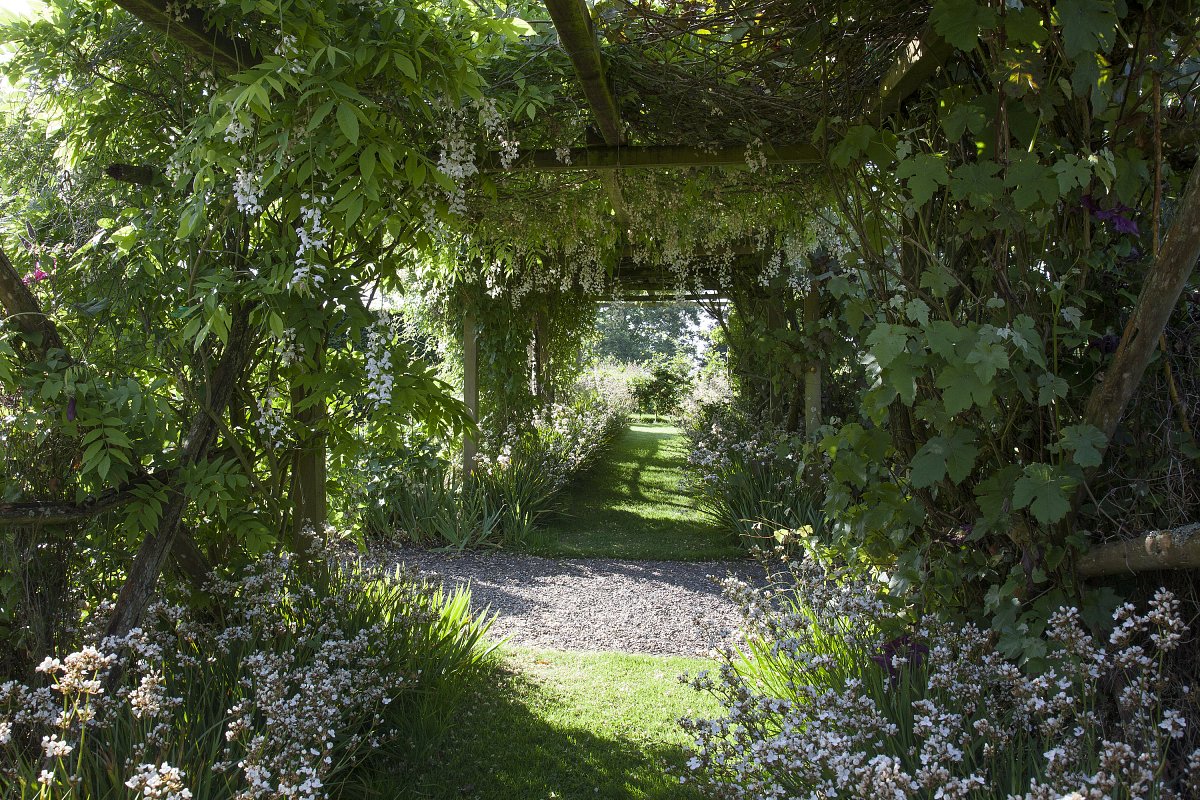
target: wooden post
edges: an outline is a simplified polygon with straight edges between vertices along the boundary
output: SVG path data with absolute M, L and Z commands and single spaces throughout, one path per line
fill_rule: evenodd
M 805 435 L 809 440 L 822 423 L 822 378 L 821 365 L 818 349 L 810 347 L 804 385 Z M 813 283 L 805 296 L 803 307 L 804 319 L 804 334 L 812 341 L 820 316 L 820 305 L 819 288 Z
M 544 310 L 540 309 L 535 312 L 533 336 L 534 356 L 534 390 L 538 399 L 544 402 L 553 402 L 552 388 L 550 384 L 550 371 L 548 343 L 548 329 L 547 316 Z
M 472 420 L 478 423 L 478 377 L 476 320 L 473 311 L 467 311 L 463 319 L 464 403 Z M 463 475 L 470 475 L 473 470 L 477 448 L 477 444 L 472 433 L 468 432 L 464 435 L 463 448 Z

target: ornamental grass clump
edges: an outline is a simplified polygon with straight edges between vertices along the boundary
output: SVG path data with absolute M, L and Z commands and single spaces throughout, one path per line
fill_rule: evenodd
M 486 442 L 478 459 L 475 477 L 495 506 L 502 509 L 502 520 L 505 542 L 523 541 L 533 529 L 538 519 L 552 508 L 557 496 L 577 474 L 590 465 L 599 453 L 625 425 L 626 417 L 621 409 L 608 404 L 598 395 L 578 397 L 573 403 L 548 405 L 536 411 L 526 425 L 510 428 Z
M 40 665 L 46 683 L 26 686 L 12 681 L 0 686 L 0 796 L 50 798 L 298 800 L 366 795 L 362 787 L 385 785 L 428 751 L 459 697 L 487 661 L 490 650 L 483 640 L 490 623 L 471 614 L 465 592 L 448 596 L 401 572 L 388 572 L 330 561 L 299 567 L 287 558 L 267 558 L 238 580 L 213 582 L 210 606 L 198 613 L 161 601 L 150 610 L 143 626 L 120 639 L 106 639 Z M 105 616 L 99 611 L 90 621 L 97 628 Z
M 684 430 L 691 444 L 688 460 L 688 485 L 698 497 L 702 509 L 723 529 L 736 533 L 749 544 L 762 544 L 780 529 L 794 530 L 818 538 L 823 534 L 825 525 L 819 497 L 806 482 L 803 441 L 798 437 L 780 429 L 764 428 L 726 405 L 697 407 L 684 422 Z
M 717 673 L 697 675 L 690 683 L 720 699 L 726 714 L 718 719 L 682 719 L 695 741 L 685 780 L 699 784 L 711 797 L 743 800 L 957 798 L 1032 800 L 1200 797 L 1200 752 L 1190 740 L 1187 719 L 1196 717 L 1193 693 L 1170 679 L 1166 662 L 1187 635 L 1176 597 L 1160 589 L 1143 614 L 1128 603 L 1116 611 L 1112 633 L 1101 639 L 1086 630 L 1076 609 L 1062 608 L 1050 618 L 1046 633 L 1047 655 L 1037 670 L 1021 669 L 996 652 L 994 635 L 973 626 L 927 616 L 905 632 L 894 628 L 886 605 L 870 585 L 851 577 L 810 567 L 792 567 L 766 589 L 730 579 L 725 589 L 744 609 L 743 644 L 721 651 Z

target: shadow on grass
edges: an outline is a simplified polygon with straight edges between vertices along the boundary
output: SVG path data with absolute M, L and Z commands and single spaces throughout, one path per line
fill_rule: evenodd
M 664 517 L 651 517 L 632 511 L 610 508 L 600 510 L 585 508 L 575 512 L 562 511 L 547 517 L 544 526 L 532 533 L 526 543 L 527 552 L 558 557 L 597 557 L 648 560 L 724 560 L 745 558 L 746 554 L 735 535 L 724 533 L 706 520 L 691 521 Z
M 671 775 L 681 772 L 687 755 L 681 746 L 648 740 L 635 725 L 626 730 L 596 732 L 579 725 L 551 721 L 534 710 L 566 704 L 552 689 L 538 685 L 526 675 L 499 667 L 487 686 L 467 701 L 467 708 L 445 741 L 429 762 L 403 778 L 408 790 L 396 797 L 442 800 L 469 798 L 476 800 L 510 800 L 539 798 L 627 800 L 690 800 L 702 796 Z

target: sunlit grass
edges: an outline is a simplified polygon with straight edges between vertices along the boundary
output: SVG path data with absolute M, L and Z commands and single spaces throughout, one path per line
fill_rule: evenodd
M 695 499 L 681 492 L 680 484 L 687 455 L 687 442 L 678 429 L 666 424 L 637 423 L 621 435 L 593 468 L 579 477 L 563 496 L 560 512 L 546 516 L 541 529 L 531 536 L 527 549 L 541 555 L 561 557 L 612 557 L 653 560 L 710 560 L 739 558 L 746 555 L 734 536 L 719 529 L 697 507 Z
M 679 783 L 677 775 L 686 760 L 686 734 L 675 724 L 679 715 L 715 717 L 719 710 L 712 698 L 678 682 L 677 675 L 714 667 L 712 662 L 699 659 L 608 653 L 571 653 L 507 647 L 501 668 L 463 704 L 468 710 L 458 721 L 444 746 L 415 783 L 414 797 L 442 800 L 467 797 L 478 800 L 618 798 L 625 800 L 690 799 L 700 796 Z

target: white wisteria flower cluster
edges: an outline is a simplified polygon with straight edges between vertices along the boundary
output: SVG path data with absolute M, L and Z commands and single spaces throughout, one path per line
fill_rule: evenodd
M 681 721 L 694 738 L 694 751 L 683 780 L 699 783 L 714 797 L 743 800 L 961 798 L 1008 800 L 1124 799 L 1171 800 L 1200 796 L 1200 752 L 1186 745 L 1186 708 L 1195 706 L 1190 690 L 1171 682 L 1164 663 L 1186 633 L 1176 597 L 1160 589 L 1144 614 L 1127 604 L 1115 612 L 1115 628 L 1105 641 L 1087 632 L 1076 608 L 1062 608 L 1050 618 L 1045 637 L 1047 656 L 1037 668 L 1021 669 L 996 651 L 993 635 L 974 626 L 926 616 L 910 627 L 892 619 L 875 586 L 847 574 L 794 563 L 761 588 L 730 578 L 724 589 L 743 608 L 742 645 L 721 651 L 718 671 L 693 677 L 692 686 L 714 694 L 723 704 L 724 717 Z

